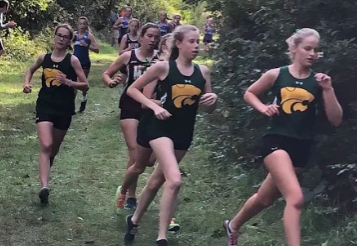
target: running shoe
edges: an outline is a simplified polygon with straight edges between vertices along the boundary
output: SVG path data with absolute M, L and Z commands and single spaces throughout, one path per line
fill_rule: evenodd
M 49 196 L 49 189 L 47 187 L 43 187 L 39 193 L 39 197 L 41 202 L 41 204 L 48 204 L 49 200 L 48 198 Z
M 135 238 L 135 234 L 136 234 L 138 229 L 138 225 L 135 225 L 131 220 L 133 215 L 128 215 L 126 218 L 126 232 L 124 238 L 124 240 L 125 246 L 128 246 L 133 244 Z
M 129 210 L 135 210 L 137 206 L 137 199 L 135 198 L 128 198 L 124 207 L 124 209 Z
M 87 100 L 83 101 L 81 101 L 80 110 L 79 108 L 79 113 L 80 113 L 84 112 L 86 108 Z
M 126 200 L 126 196 L 120 193 L 121 189 L 121 186 L 118 186 L 115 197 L 116 204 L 117 208 L 122 208 L 120 209 L 124 208 L 124 204 Z
M 175 219 L 174 217 L 171 221 L 170 225 L 169 226 L 168 231 L 174 232 L 178 232 L 180 229 L 180 225 L 177 223 L 175 223 Z
M 227 242 L 227 246 L 238 246 L 238 236 L 239 238 L 238 232 L 232 232 L 229 227 L 230 221 L 231 220 L 225 220 L 223 226 L 227 234 L 228 239 Z
M 163 239 L 156 241 L 156 246 L 168 246 L 168 240 L 164 239 Z

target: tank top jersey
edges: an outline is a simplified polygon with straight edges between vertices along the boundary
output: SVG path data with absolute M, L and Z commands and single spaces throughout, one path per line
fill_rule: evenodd
M 162 23 L 163 22 L 158 22 L 157 25 L 159 26 L 160 30 L 160 35 L 163 36 L 171 32 L 170 31 L 170 30 L 168 22 Z
M 303 79 L 298 79 L 292 76 L 287 66 L 281 68 L 278 76 L 272 88 L 272 92 L 275 96 L 274 104 L 279 105 L 279 114 L 273 117 L 269 128 L 267 134 L 273 134 L 285 136 L 297 139 L 313 140 L 315 133 L 315 125 L 317 108 L 317 104 L 321 102 L 322 98 L 322 90 L 315 78 L 315 73 L 311 71 L 311 75 L 307 78 Z
M 121 25 L 122 23 L 122 26 L 120 26 L 120 35 L 123 36 L 128 32 L 129 23 L 128 21 L 124 16 L 122 19 Z
M 145 110 L 139 124 L 139 131 L 149 139 L 153 139 L 157 136 L 159 132 L 164 132 L 174 139 L 178 140 L 182 139 L 192 141 L 197 112 L 200 98 L 204 91 L 206 81 L 198 65 L 194 63 L 194 73 L 190 76 L 182 75 L 178 68 L 175 60 L 169 60 L 169 72 L 167 77 L 163 81 L 159 81 L 155 91 L 155 99 L 162 102 L 163 106 L 172 116 L 166 120 L 161 120 L 157 119 L 152 110 Z
M 46 54 L 42 63 L 43 72 L 42 75 L 42 86 L 39 92 L 38 97 L 36 104 L 36 111 L 40 113 L 44 113 L 48 114 L 68 116 L 73 115 L 75 111 L 75 91 L 73 87 L 69 87 L 60 83 L 55 77 L 61 72 L 66 75 L 68 79 L 75 81 L 77 80 L 77 76 L 75 71 L 71 64 L 71 54 L 67 54 L 65 58 L 60 62 L 56 62 L 52 61 L 51 57 L 51 53 Z
M 205 35 L 209 36 L 213 36 L 214 32 L 214 26 L 212 25 L 205 25 Z
M 144 74 L 148 67 L 150 67 L 151 63 L 151 62 L 158 52 L 155 49 L 153 56 L 145 61 L 142 61 L 138 59 L 137 54 L 139 50 L 140 49 L 133 49 L 131 52 L 131 56 L 127 65 L 126 64 L 126 69 L 127 81 L 126 86 L 121 96 L 119 104 L 119 108 L 123 110 L 140 111 L 141 111 L 142 108 L 140 103 L 139 103 L 133 99 L 128 95 L 127 94 L 127 90 L 132 83 L 137 80 L 140 76 Z
M 136 41 L 131 40 L 130 37 L 129 32 L 127 35 L 126 33 L 127 39 L 126 43 L 128 48 L 130 45 L 133 45 L 133 48 L 136 49 L 140 47 L 140 45 L 139 40 L 134 40 Z
M 77 31 L 74 37 L 74 51 L 73 55 L 75 55 L 79 60 L 81 64 L 86 64 L 90 63 L 89 51 L 89 47 L 81 46 L 80 44 L 81 39 L 89 45 L 92 43 L 91 42 L 91 40 L 89 38 L 89 33 L 87 30 L 82 38 L 79 38 L 79 34 Z

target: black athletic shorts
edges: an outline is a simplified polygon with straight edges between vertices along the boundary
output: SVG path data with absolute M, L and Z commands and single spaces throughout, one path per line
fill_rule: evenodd
M 151 148 L 150 141 L 163 137 L 166 137 L 172 140 L 175 150 L 187 150 L 190 148 L 193 138 L 193 129 L 182 128 L 182 127 L 177 125 L 177 124 L 174 120 L 169 122 L 170 119 L 165 121 L 158 120 L 152 118 L 152 113 L 148 110 L 144 108 L 139 124 L 137 134 L 137 143 L 143 147 L 147 148 Z
M 289 137 L 278 135 L 265 135 L 263 138 L 263 145 L 261 153 L 263 159 L 272 153 L 277 150 L 285 150 L 289 155 L 292 161 L 294 167 L 303 168 L 307 166 L 309 160 L 311 149 L 313 142 L 312 140 L 307 140 L 297 139 Z
M 90 70 L 91 66 L 91 62 L 87 62 L 89 63 L 84 63 L 82 64 L 81 62 L 81 66 L 83 68 L 81 69 Z
M 43 122 L 52 122 L 54 127 L 60 130 L 68 130 L 71 124 L 72 118 L 72 116 L 64 116 L 37 112 L 36 115 L 36 123 Z
M 121 109 L 120 114 L 120 120 L 131 119 L 135 119 L 139 121 L 141 117 L 142 113 L 141 110 L 125 110 Z
M 213 41 L 213 37 L 214 36 L 210 35 L 205 34 L 204 36 L 203 43 L 205 44 L 214 42 Z
M 1 38 L 0 39 L 0 51 L 3 51 L 4 49 L 3 44 Z
M 191 145 L 192 141 L 192 139 L 178 139 L 171 136 L 168 135 L 170 134 L 161 134 L 161 136 L 157 135 L 155 138 L 149 137 L 142 135 L 138 132 L 137 141 L 138 144 L 143 147 L 147 148 L 151 148 L 150 143 L 150 141 L 157 139 L 161 137 L 165 137 L 170 138 L 173 142 L 175 151 L 176 150 L 181 150 L 185 151 L 189 149 Z

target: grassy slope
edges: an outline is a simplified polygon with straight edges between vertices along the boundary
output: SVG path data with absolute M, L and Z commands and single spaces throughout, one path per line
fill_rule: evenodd
M 93 68 L 90 78 L 91 86 L 88 109 L 85 113 L 74 117 L 74 121 L 52 171 L 50 206 L 42 209 L 38 203 L 38 151 L 39 147 L 34 122 L 34 106 L 40 84 L 38 72 L 34 80 L 34 94 L 26 95 L 21 93 L 24 72 L 28 64 L 1 62 L 0 73 L 0 178 L 1 182 L 0 197 L 0 245 L 29 246 L 46 245 L 83 245 L 90 242 L 94 245 L 106 246 L 122 245 L 125 211 L 117 217 L 114 213 L 113 195 L 124 174 L 127 159 L 125 143 L 118 126 L 118 111 L 117 106 L 119 94 L 118 90 L 105 88 L 100 81 L 100 77 L 105 68 L 115 59 L 116 52 L 104 44 L 101 55 L 93 55 Z M 196 140 L 196 144 L 182 164 L 182 168 L 187 175 L 184 179 L 184 185 L 181 191 L 179 208 L 176 216 L 182 227 L 181 233 L 170 236 L 171 245 L 193 246 L 204 245 L 214 246 L 225 245 L 224 233 L 221 227 L 222 220 L 232 216 L 248 196 L 256 190 L 254 185 L 260 182 L 260 173 L 253 173 L 245 178 L 238 179 L 239 174 L 233 170 L 229 173 L 217 173 L 217 168 L 211 165 L 208 150 Z M 329 245 L 356 245 L 351 242 L 357 235 L 356 230 L 357 224 L 353 218 L 334 223 L 332 219 L 321 213 L 312 204 L 308 204 L 302 220 L 303 224 L 304 245 Z M 248 223 L 242 241 L 242 246 L 285 245 L 281 220 L 283 201 L 277 204 Z M 158 199 L 156 199 L 143 221 L 136 245 L 146 246 L 154 245 L 158 215 Z M 144 173 L 141 178 L 139 187 L 143 187 L 150 173 Z M 200 133 L 198 124 L 197 138 L 203 137 Z

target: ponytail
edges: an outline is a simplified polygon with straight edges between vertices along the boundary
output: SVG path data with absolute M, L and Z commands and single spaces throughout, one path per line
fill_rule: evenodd
M 170 60 L 176 60 L 179 56 L 179 50 L 176 46 L 175 44 L 172 48 L 171 53 L 169 59 Z

